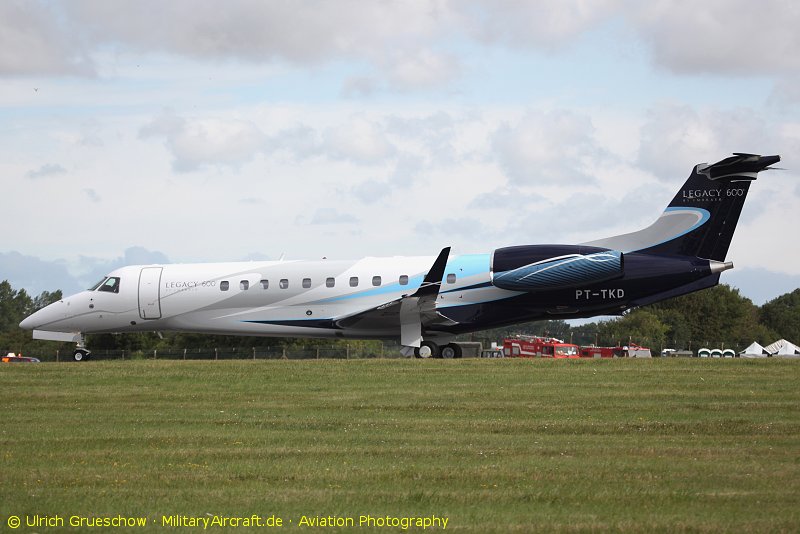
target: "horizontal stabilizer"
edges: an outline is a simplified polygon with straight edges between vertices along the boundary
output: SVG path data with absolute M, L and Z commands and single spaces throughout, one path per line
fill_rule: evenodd
M 769 166 L 780 161 L 780 156 L 776 155 L 770 156 L 764 156 L 742 153 L 734 153 L 734 155 L 713 164 L 702 164 L 697 166 L 697 171 L 711 180 L 717 180 L 736 177 L 738 179 L 756 179 L 758 172 L 769 169 Z

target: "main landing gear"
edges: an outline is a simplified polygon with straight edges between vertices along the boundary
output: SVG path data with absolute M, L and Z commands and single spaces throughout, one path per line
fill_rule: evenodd
M 462 358 L 462 349 L 457 343 L 451 343 L 440 347 L 435 343 L 428 341 L 423 341 L 420 347 L 414 349 L 414 354 L 416 358 Z

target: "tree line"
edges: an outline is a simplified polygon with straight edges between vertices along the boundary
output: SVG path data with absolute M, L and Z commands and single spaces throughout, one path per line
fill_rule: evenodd
M 564 321 L 556 320 L 519 325 L 477 333 L 472 337 L 479 341 L 499 340 L 514 334 L 547 335 L 582 345 L 615 346 L 636 343 L 650 348 L 654 353 L 664 348 L 695 351 L 700 348 L 731 348 L 740 352 L 755 340 L 763 346 L 781 338 L 800 343 L 800 288 L 758 306 L 740 294 L 738 289 L 722 284 L 715 287 L 632 310 L 617 318 L 592 322 L 572 327 Z
M 764 346 L 782 337 L 800 344 L 800 288 L 759 306 L 740 294 L 738 290 L 724 284 L 712 288 L 633 310 L 619 317 L 573 326 L 562 320 L 539 321 L 483 331 L 461 336 L 458 341 L 480 341 L 486 346 L 515 334 L 547 335 L 582 345 L 617 346 L 632 342 L 649 347 L 655 353 L 663 348 L 696 350 L 702 347 L 743 349 L 755 340 Z M 135 333 L 122 335 L 100 334 L 87 336 L 87 347 L 92 350 L 121 350 L 132 351 L 173 350 L 215 347 L 238 348 L 309 348 L 342 344 L 370 346 L 382 342 L 372 341 L 246 337 L 180 333 Z M 62 291 L 44 292 L 34 298 L 23 289 L 15 290 L 7 280 L 0 283 L 0 350 L 33 355 L 58 351 L 69 352 L 74 348 L 73 344 L 32 340 L 30 332 L 19 328 L 19 322 L 28 315 L 62 298 Z

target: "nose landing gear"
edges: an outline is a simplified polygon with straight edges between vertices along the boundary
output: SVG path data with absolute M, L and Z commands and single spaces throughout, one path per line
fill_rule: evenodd
M 90 359 L 91 352 L 83 348 L 79 348 L 74 351 L 73 356 L 74 361 L 78 362 Z
M 85 348 L 85 343 L 83 335 L 79 335 L 77 342 L 77 346 L 73 354 L 73 360 L 77 362 L 88 360 L 91 356 L 91 352 Z

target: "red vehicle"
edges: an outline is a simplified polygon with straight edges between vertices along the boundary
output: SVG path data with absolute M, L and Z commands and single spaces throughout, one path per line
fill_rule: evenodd
M 25 357 L 21 355 L 17 355 L 11 352 L 6 355 L 7 356 L 2 356 L 0 359 L 1 362 L 6 363 L 39 363 L 40 361 L 39 359 L 31 357 Z
M 595 346 L 581 347 L 580 352 L 580 357 L 589 358 L 603 358 L 626 357 L 651 357 L 651 353 L 649 348 L 643 347 L 632 343 L 626 346 L 608 347 L 597 347 Z
M 503 352 L 505 357 L 519 357 L 532 358 L 536 357 L 549 358 L 579 358 L 579 347 L 555 338 L 518 335 L 514 337 L 505 339 L 503 345 Z

